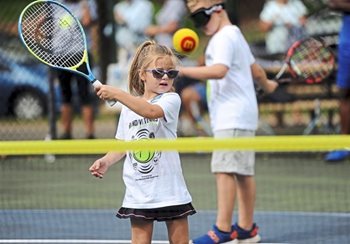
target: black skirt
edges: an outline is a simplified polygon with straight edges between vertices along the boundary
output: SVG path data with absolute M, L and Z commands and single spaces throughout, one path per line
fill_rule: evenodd
M 185 217 L 191 215 L 195 214 L 196 212 L 194 208 L 191 203 L 186 204 L 159 208 L 149 209 L 139 209 L 127 208 L 121 207 L 118 211 L 116 215 L 119 218 L 134 218 L 153 221 L 155 220 L 160 221 L 164 221 L 173 220 Z

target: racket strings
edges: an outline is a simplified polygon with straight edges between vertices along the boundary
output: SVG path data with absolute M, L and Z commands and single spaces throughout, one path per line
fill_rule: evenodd
M 294 53 L 291 58 L 291 63 L 294 71 L 300 76 L 310 83 L 319 82 L 329 75 L 332 71 L 334 66 L 334 59 L 332 53 L 319 41 L 313 39 L 309 39 L 301 44 L 295 48 Z
M 22 32 L 23 38 L 26 44 L 33 53 L 45 62 L 53 66 L 66 67 L 72 67 L 78 65 L 84 57 L 85 45 L 84 35 L 79 25 L 73 17 L 62 7 L 56 4 L 39 2 L 27 9 L 22 19 Z

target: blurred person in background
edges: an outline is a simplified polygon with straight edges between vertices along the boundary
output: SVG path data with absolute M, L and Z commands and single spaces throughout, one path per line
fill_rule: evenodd
M 119 87 L 127 91 L 127 83 L 129 64 L 136 50 L 136 47 L 148 38 L 146 34 L 144 33 L 146 29 L 152 22 L 154 8 L 153 3 L 149 0 L 123 0 L 116 3 L 113 8 L 113 12 L 115 27 L 115 38 L 117 54 L 116 55 L 116 63 L 109 64 L 107 70 L 107 84 Z M 120 104 L 118 102 L 116 106 L 120 108 Z
M 118 51 L 118 55 L 117 62 L 123 65 L 127 65 L 129 61 L 133 56 L 137 46 L 147 39 L 147 37 L 144 33 L 147 27 L 151 25 L 152 21 L 153 13 L 153 5 L 151 1 L 147 0 L 123 0 L 116 3 L 113 9 L 113 13 L 116 26 L 116 31 L 115 38 L 117 45 Z
M 67 71 L 57 70 L 57 76 L 60 84 L 62 100 L 61 111 L 61 123 L 63 132 L 59 139 L 72 139 L 73 107 L 73 93 L 72 86 L 73 80 L 76 81 L 77 91 L 80 99 L 81 111 L 85 127 L 86 139 L 95 139 L 94 130 L 94 111 L 93 106 L 94 96 L 93 89 L 89 81 L 85 78 Z M 91 50 L 92 41 L 91 38 L 91 32 L 93 27 L 96 22 L 97 18 L 96 3 L 92 0 L 63 0 L 62 3 L 78 18 L 84 29 L 86 35 L 88 50 Z M 89 63 L 93 66 L 92 56 L 89 54 Z
M 161 0 L 161 7 L 155 16 L 155 23 L 149 26 L 145 30 L 145 34 L 149 37 L 155 40 L 158 44 L 165 45 L 171 48 L 173 46 L 172 41 L 173 34 L 180 28 L 183 24 L 184 17 L 186 13 L 186 6 L 183 0 Z
M 207 105 L 206 90 L 206 81 L 203 81 L 184 76 L 178 78 L 175 84 L 176 92 L 179 93 L 182 101 L 182 105 L 180 118 L 181 122 L 179 125 L 179 133 L 183 136 L 211 136 L 212 134 L 209 122 L 205 116 L 208 111 Z M 189 63 L 183 65 L 185 66 L 204 65 L 204 58 L 202 54 L 198 59 L 196 63 Z
M 181 124 L 179 129 L 183 136 L 208 136 L 212 135 L 209 123 L 204 116 L 207 112 L 206 87 L 205 81 L 201 81 L 193 79 L 192 84 L 188 83 L 179 93 L 182 101 Z M 191 82 L 189 78 L 183 77 L 179 79 L 183 83 L 187 82 Z
M 338 54 L 338 63 L 337 78 L 336 82 L 340 92 L 340 101 L 339 105 L 341 134 L 348 135 L 350 134 L 350 0 L 329 0 L 328 3 L 329 7 L 334 10 L 343 12 L 343 16 L 342 25 L 339 35 Z M 325 160 L 329 162 L 335 162 L 344 160 L 350 156 L 350 150 L 342 150 L 340 151 L 332 151 L 326 155 Z
M 306 36 L 305 29 L 305 25 L 306 19 L 307 9 L 304 5 L 300 0 L 268 0 L 265 4 L 261 13 L 260 14 L 260 26 L 262 31 L 266 33 L 266 39 L 265 37 L 266 46 L 266 50 L 269 54 L 273 54 L 282 53 L 286 52 L 290 45 L 296 41 L 305 37 Z
M 305 28 L 307 9 L 301 0 L 267 0 L 260 14 L 260 22 L 259 22 L 261 30 L 266 33 L 265 37 L 266 53 L 269 55 L 279 55 L 275 57 L 279 59 L 281 58 L 280 54 L 284 54 L 292 44 L 296 41 L 306 37 L 306 32 Z M 286 90 L 286 85 L 281 85 L 274 93 L 266 96 L 273 101 L 283 102 L 292 100 L 293 98 Z M 283 114 L 280 112 L 276 112 L 275 115 L 279 126 L 284 126 Z M 300 123 L 301 113 L 298 109 L 293 115 L 295 122 L 299 124 Z

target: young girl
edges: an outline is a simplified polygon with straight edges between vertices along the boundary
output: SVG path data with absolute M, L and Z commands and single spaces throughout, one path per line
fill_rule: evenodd
M 131 224 L 132 243 L 151 243 L 153 228 L 153 220 L 165 221 L 168 229 L 168 236 L 170 243 L 184 244 L 189 242 L 189 230 L 187 216 L 196 213 L 191 203 L 192 199 L 187 189 L 183 176 L 178 152 L 144 151 L 135 151 L 126 153 L 110 152 L 103 157 L 95 161 L 89 169 L 92 175 L 102 178 L 110 166 L 125 156 L 123 175 L 126 190 L 122 206 L 117 213 L 118 218 L 130 218 Z M 176 69 L 177 58 L 169 48 L 147 40 L 138 49 L 132 62 L 129 74 L 129 88 L 131 95 L 117 88 L 105 85 L 96 88 L 97 95 L 103 100 L 116 100 L 123 104 L 116 135 L 117 139 L 126 141 L 135 140 L 142 140 L 156 138 L 164 138 L 175 139 L 181 101 L 177 93 L 173 93 L 173 82 L 178 73 Z

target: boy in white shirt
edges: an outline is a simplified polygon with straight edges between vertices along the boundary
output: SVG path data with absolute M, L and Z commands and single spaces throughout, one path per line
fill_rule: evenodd
M 193 78 L 203 80 L 208 80 L 209 89 L 208 106 L 212 130 L 215 138 L 254 137 L 258 122 L 258 108 L 253 79 L 257 81 L 265 92 L 269 93 L 275 90 L 277 86 L 276 81 L 268 80 L 264 71 L 255 61 L 248 45 L 238 27 L 232 24 L 228 17 L 223 0 L 187 0 L 187 5 L 191 13 L 191 17 L 197 27 L 201 28 L 205 34 L 211 37 L 205 53 L 205 66 L 180 68 L 180 74 Z M 211 169 L 216 178 L 218 211 L 216 222 L 211 230 L 206 234 L 191 241 L 196 244 L 229 243 L 236 239 L 240 241 L 258 242 L 260 238 L 257 227 L 253 220 L 255 200 L 255 188 L 254 171 L 255 153 L 250 151 L 214 151 L 212 156 Z M 236 193 L 238 197 L 238 206 L 239 210 L 238 223 L 232 225 L 233 211 Z

